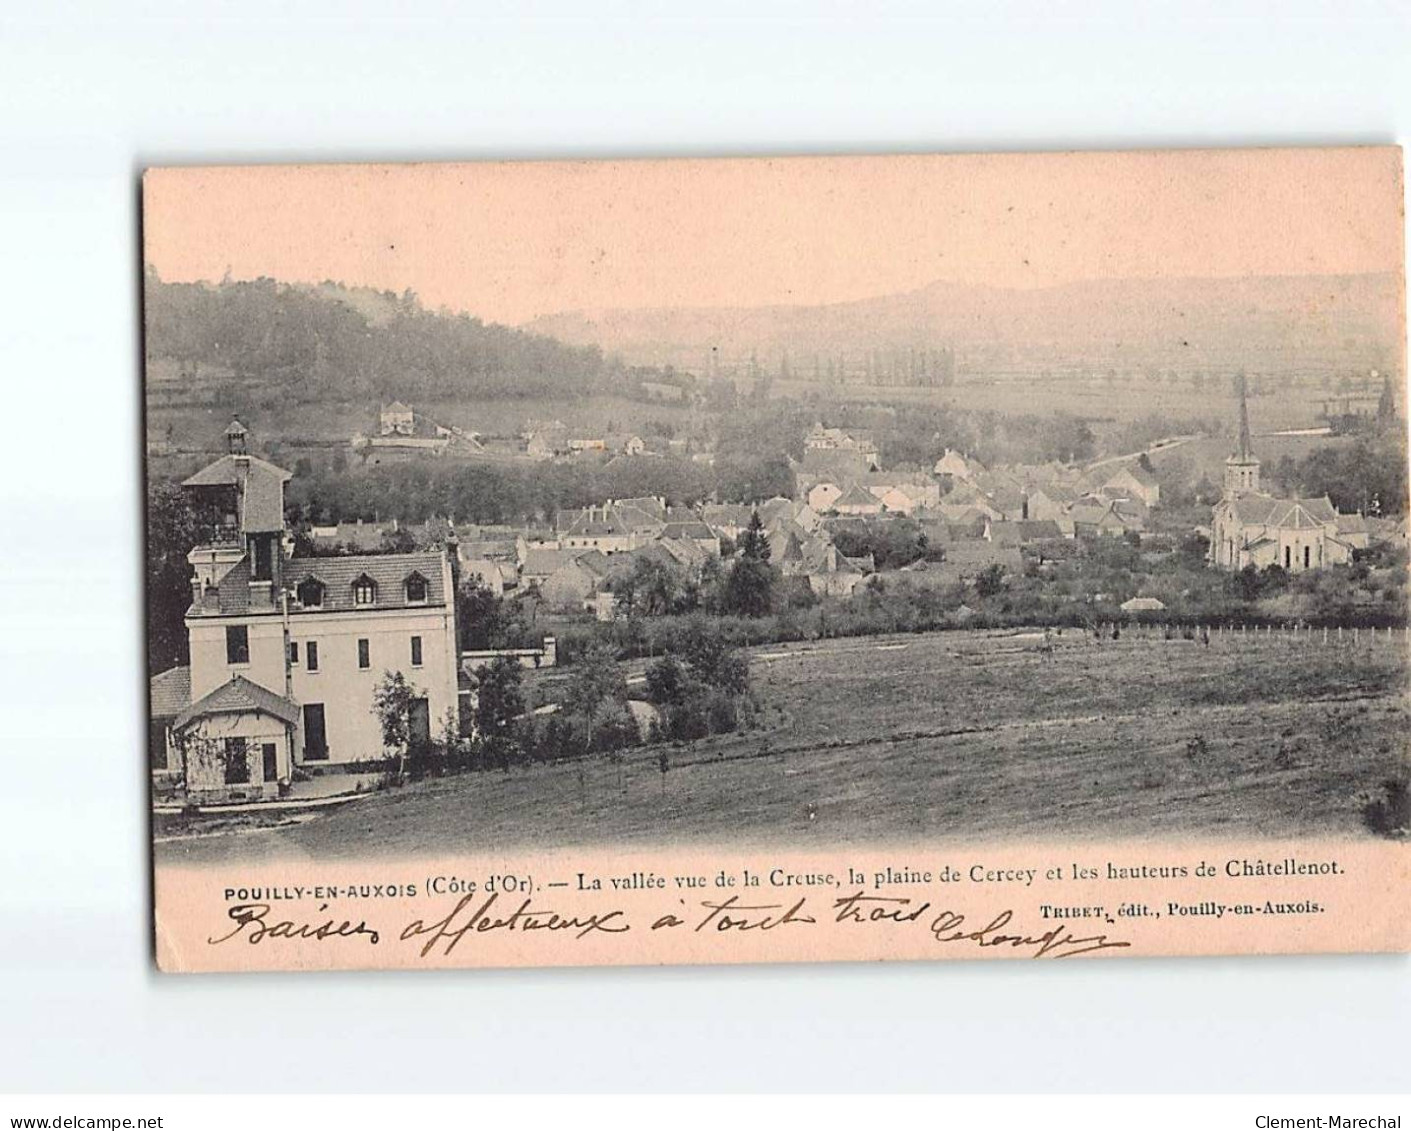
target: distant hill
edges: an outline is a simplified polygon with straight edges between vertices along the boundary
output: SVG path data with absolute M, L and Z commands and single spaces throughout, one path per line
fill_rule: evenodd
M 939 283 L 915 291 L 825 306 L 570 311 L 538 318 L 524 328 L 578 345 L 594 344 L 635 364 L 706 370 L 713 350 L 719 368 L 738 371 L 754 354 L 762 367 L 775 371 L 786 354 L 793 372 L 806 376 L 831 359 L 852 374 L 906 350 L 954 349 L 960 376 L 1051 371 L 1055 374 L 1154 369 L 1309 373 L 1399 368 L 1402 300 L 1399 278 L 1391 274 L 1343 276 L 1090 280 L 1031 291 Z
M 314 286 L 285 284 L 269 279 L 218 283 L 168 283 L 149 272 L 144 295 L 149 391 L 200 398 L 210 392 L 218 403 L 240 404 L 256 392 L 265 401 L 301 402 L 356 399 L 453 399 L 467 396 L 576 397 L 591 393 L 612 379 L 618 371 L 594 345 L 565 345 L 541 334 L 481 321 L 468 315 L 426 310 L 411 292 L 402 295 L 328 282 Z

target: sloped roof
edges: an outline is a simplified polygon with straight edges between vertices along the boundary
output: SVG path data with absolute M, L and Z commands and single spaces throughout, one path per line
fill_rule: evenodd
M 225 615 L 238 615 L 248 611 L 249 604 L 251 572 L 248 555 L 237 563 L 221 577 L 217 584 L 216 603 L 218 611 Z
M 743 504 L 726 503 L 728 504 L 706 504 L 703 509 L 703 520 L 710 525 L 718 526 L 746 527 L 750 523 L 752 510 Z
M 253 682 L 238 674 L 226 683 L 219 686 L 178 715 L 173 722 L 173 729 L 181 730 L 202 717 L 219 714 L 262 713 L 295 725 L 299 719 L 299 706 L 292 701 Z
M 1105 467 L 1096 469 L 1088 476 L 1088 481 L 1091 485 L 1099 487 L 1109 485 L 1127 476 L 1142 486 L 1149 488 L 1159 485 L 1157 479 L 1135 460 L 1121 462 L 1114 467 Z
M 697 540 L 711 540 L 717 536 L 704 521 L 697 519 L 689 521 L 669 521 L 664 527 L 661 534 L 661 538 L 679 538 Z
M 485 557 L 461 557 L 461 576 L 468 582 L 477 576 L 487 585 L 492 584 L 502 586 L 518 582 L 517 570 L 513 564 Z
M 1077 497 L 1076 493 L 1069 485 L 1053 482 L 1042 482 L 1033 484 L 1029 488 L 1028 493 L 1030 500 L 1040 494 L 1052 501 L 1059 504 L 1065 504 L 1073 502 Z
M 1247 525 L 1268 523 L 1272 516 L 1284 505 L 1282 501 L 1267 495 L 1257 494 L 1241 494 L 1230 500 L 1230 506 L 1235 518 L 1241 523 Z
M 230 486 L 238 489 L 240 504 L 240 527 L 246 533 L 282 532 L 284 528 L 283 499 L 283 484 L 292 479 L 292 474 L 254 456 L 226 455 L 186 479 L 182 485 L 191 488 Z
M 1081 504 L 1077 504 L 1069 509 L 1067 517 L 1075 523 L 1096 524 L 1112 513 L 1110 507 Z
M 517 559 L 518 553 L 516 541 L 512 539 L 479 539 L 471 541 L 464 541 L 459 544 L 458 555 L 462 561 L 481 559 L 502 559 L 506 560 Z
M 1235 498 L 1229 502 L 1235 517 L 1244 525 L 1265 525 L 1290 528 L 1304 528 L 1337 522 L 1339 515 L 1326 496 L 1315 499 L 1281 499 L 1261 494 L 1245 494 Z
M 313 534 L 314 540 L 319 543 L 330 544 L 350 544 L 365 550 L 374 550 L 380 548 L 385 535 L 393 531 L 394 527 L 393 523 L 363 522 L 342 522 L 333 528 L 314 529 Z
M 792 530 L 780 529 L 771 534 L 768 539 L 771 559 L 775 564 L 803 559 L 802 542 Z
M 834 508 L 840 508 L 845 506 L 879 508 L 880 504 L 878 499 L 865 488 L 857 484 L 853 484 L 840 496 L 833 503 Z
M 774 496 L 758 504 L 757 509 L 761 517 L 762 522 L 766 524 L 780 517 L 792 518 L 796 505 L 794 500 L 781 496 Z
M 1165 604 L 1157 598 L 1151 597 L 1134 597 L 1122 603 L 1120 608 L 1125 611 L 1159 611 L 1165 609 Z
M 584 569 L 600 578 L 608 576 L 611 566 L 609 557 L 595 548 L 576 555 L 573 560 Z
M 654 521 L 661 522 L 667 519 L 667 508 L 661 499 L 654 497 L 636 497 L 615 500 L 613 505 L 617 507 L 630 507 L 642 512 Z
M 1317 498 L 1305 498 L 1292 500 L 1295 504 L 1317 523 L 1336 523 L 1338 519 L 1338 513 L 1327 496 Z
M 710 556 L 709 552 L 701 548 L 697 542 L 688 538 L 678 538 L 664 537 L 653 543 L 667 552 L 680 565 L 690 568 L 698 567 Z
M 190 667 L 178 666 L 153 676 L 150 681 L 150 714 L 152 718 L 167 718 L 177 716 L 190 705 Z
M 290 558 L 286 568 L 286 583 L 293 589 L 312 577 L 326 586 L 322 608 L 303 611 L 327 612 L 445 605 L 448 599 L 443 578 L 443 553 L 439 551 L 418 551 L 409 553 L 353 555 Z M 365 574 L 376 586 L 375 602 L 370 606 L 354 605 L 353 583 Z M 419 574 L 427 582 L 427 600 L 413 605 L 406 600 L 405 583 L 414 574 Z

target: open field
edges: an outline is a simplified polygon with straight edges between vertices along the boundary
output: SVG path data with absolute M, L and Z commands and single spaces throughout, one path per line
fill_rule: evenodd
M 842 401 L 897 405 L 950 405 L 961 410 L 1038 414 L 1066 413 L 1092 420 L 1100 436 L 1104 425 L 1116 426 L 1156 414 L 1176 420 L 1230 419 L 1235 401 L 1227 379 L 1197 391 L 1188 384 L 1120 384 L 1110 387 L 1104 380 L 1046 379 L 1024 373 L 981 379 L 963 379 L 948 387 L 875 386 L 859 384 L 823 385 L 800 379 L 774 382 L 774 392 L 802 398 L 812 394 Z M 1250 412 L 1261 431 L 1320 425 L 1321 390 L 1301 388 L 1285 395 L 1251 397 Z
M 1231 436 L 1199 437 L 1179 446 L 1153 453 L 1150 458 L 1157 469 L 1169 462 L 1182 459 L 1189 465 L 1194 482 L 1203 474 L 1215 485 L 1222 481 L 1224 465 L 1235 443 Z M 1354 436 L 1285 436 L 1256 433 L 1252 438 L 1252 445 L 1266 475 L 1284 455 L 1298 461 L 1319 450 L 1346 447 L 1356 442 Z
M 1369 836 L 1362 810 L 1386 778 L 1407 773 L 1408 666 L 1405 633 L 1322 643 L 1320 634 L 1215 636 L 1209 644 L 1127 634 L 1116 642 L 1068 632 L 1046 653 L 1039 634 L 949 633 L 767 647 L 755 650 L 751 664 L 763 712 L 759 729 L 669 749 L 669 772 L 658 769 L 659 747 L 637 749 L 619 768 L 606 760 L 446 778 L 386 791 L 328 814 L 286 826 L 166 840 L 156 846 L 163 860 L 368 857 L 532 847 L 669 843 L 780 844 L 802 849 L 847 843 L 961 839 L 1002 841 L 1200 834 L 1236 837 Z

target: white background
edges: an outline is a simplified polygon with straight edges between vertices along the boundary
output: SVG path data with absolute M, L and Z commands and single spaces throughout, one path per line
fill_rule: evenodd
M 144 164 L 230 161 L 889 151 L 1401 141 L 1411 120 L 1407 8 L 1400 4 L 1082 4 L 872 5 L 797 6 L 708 2 L 671 10 L 643 4 L 539 5 L 536 19 L 515 14 L 522 6 L 372 2 L 289 3 L 88 5 L 0 3 L 0 378 L 4 383 L 0 473 L 0 1090 L 374 1090 L 722 1088 L 1048 1090 L 1411 1090 L 1411 964 L 1395 957 L 493 972 L 398 975 L 159 978 L 149 966 L 140 596 L 137 173 Z

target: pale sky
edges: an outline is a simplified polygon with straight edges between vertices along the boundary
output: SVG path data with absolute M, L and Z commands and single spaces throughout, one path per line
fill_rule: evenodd
M 146 260 L 168 281 L 268 276 L 291 283 L 331 280 L 400 292 L 411 287 L 426 303 L 513 325 L 552 312 L 588 308 L 829 303 L 913 289 L 938 281 L 1029 288 L 1088 278 L 1352 273 L 1400 270 L 1403 254 L 1401 154 L 1393 148 L 1064 154 L 200 168 L 151 170 L 143 181 Z

